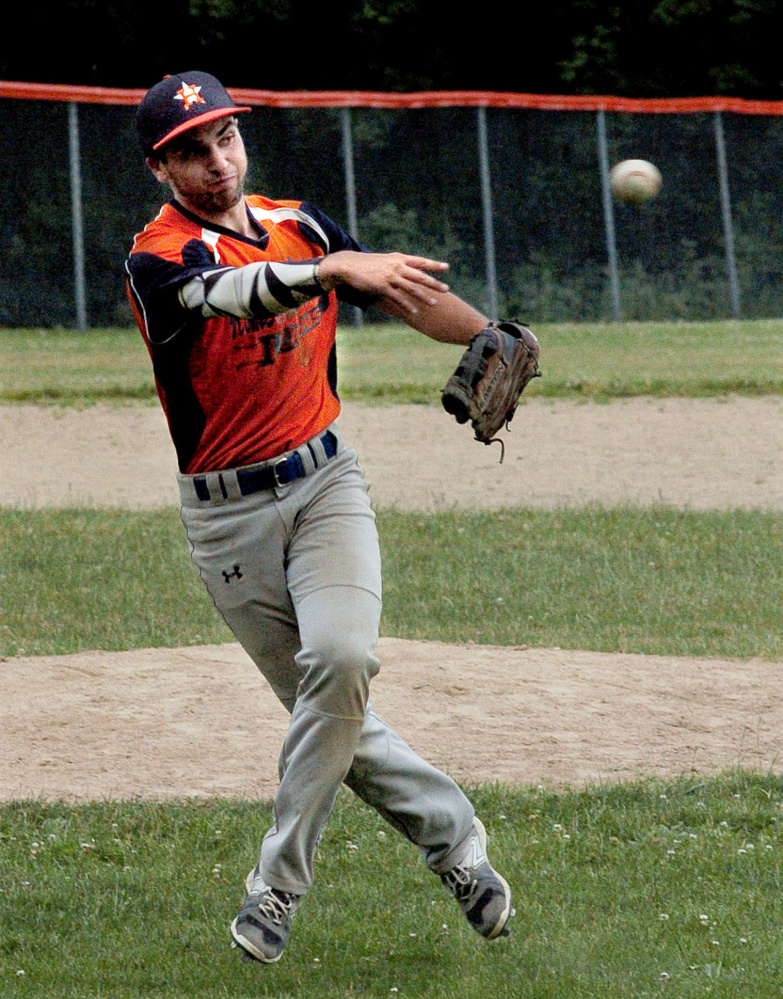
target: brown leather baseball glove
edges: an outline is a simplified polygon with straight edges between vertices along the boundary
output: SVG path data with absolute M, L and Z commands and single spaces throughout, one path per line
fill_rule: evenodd
M 511 421 L 515 413 L 519 397 L 531 379 L 541 375 L 538 365 L 540 349 L 538 340 L 528 327 L 516 321 L 491 322 L 472 338 L 457 367 L 442 391 L 442 402 L 445 410 L 455 416 L 458 424 L 470 421 L 477 440 L 487 445 L 495 441 L 502 443 L 501 462 L 504 454 L 503 440 L 495 436 L 499 429 Z

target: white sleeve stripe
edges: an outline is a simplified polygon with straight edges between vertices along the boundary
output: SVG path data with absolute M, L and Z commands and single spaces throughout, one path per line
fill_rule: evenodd
M 222 268 L 212 271 L 204 272 L 188 281 L 179 291 L 179 297 L 182 304 L 189 310 L 201 309 L 208 294 L 208 290 L 220 274 L 228 272 L 229 268 Z
M 251 304 L 255 289 L 256 274 L 263 264 L 255 264 L 231 269 L 220 275 L 206 290 L 205 305 L 218 314 L 227 314 L 242 318 L 253 318 Z
M 318 224 L 314 218 L 301 210 L 288 208 L 268 209 L 256 206 L 249 206 L 250 212 L 258 222 L 269 221 L 276 225 L 288 220 L 292 220 L 307 225 L 319 235 L 327 252 L 329 252 L 329 240 L 323 228 Z
M 187 309 L 200 310 L 205 318 L 227 314 L 239 318 L 263 318 L 292 310 L 305 302 L 324 294 L 317 275 L 318 260 L 298 263 L 259 262 L 236 268 L 205 272 L 186 283 L 180 291 L 180 300 Z

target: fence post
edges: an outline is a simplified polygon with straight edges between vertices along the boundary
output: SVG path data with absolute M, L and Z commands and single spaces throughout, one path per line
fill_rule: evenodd
M 494 225 L 491 186 L 491 181 L 486 114 L 486 107 L 480 106 L 477 110 L 477 121 L 482 204 L 483 232 L 485 255 L 485 266 L 487 290 L 487 304 L 489 319 L 498 320 L 498 293 L 496 269 Z
M 721 111 L 715 111 L 714 116 L 714 123 L 721 206 L 724 236 L 726 264 L 732 313 L 736 319 L 741 317 L 740 295 L 734 246 L 734 240 L 726 152 Z
M 84 235 L 78 117 L 78 105 L 71 101 L 68 106 L 68 121 L 72 226 L 73 262 L 76 318 L 78 331 L 84 333 L 87 326 L 86 303 L 86 291 L 84 267 Z
M 601 180 L 606 242 L 610 279 L 613 318 L 618 321 L 621 317 L 618 266 L 612 196 L 609 181 L 609 162 L 606 132 L 605 113 L 603 109 L 599 109 L 596 114 L 599 168 Z
M 355 239 L 359 239 L 354 166 L 354 151 L 353 146 L 351 113 L 350 108 L 344 107 L 341 111 L 341 122 L 342 142 L 348 225 L 349 234 Z M 363 326 L 363 311 L 357 307 L 353 309 L 354 326 L 359 327 Z

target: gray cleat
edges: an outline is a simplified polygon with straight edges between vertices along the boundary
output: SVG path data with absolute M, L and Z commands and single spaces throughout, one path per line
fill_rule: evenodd
M 476 817 L 474 823 L 475 832 L 463 862 L 440 876 L 446 891 L 456 899 L 463 913 L 473 928 L 482 936 L 489 940 L 510 934 L 506 923 L 516 913 L 511 904 L 511 892 L 507 883 L 491 866 L 487 857 L 487 834 L 482 822 Z
M 248 877 L 246 884 L 248 894 L 242 909 L 231 925 L 233 945 L 241 948 L 243 957 L 266 963 L 274 963 L 281 957 L 290 935 L 290 923 L 302 897 L 272 888 L 265 884 L 256 868 Z

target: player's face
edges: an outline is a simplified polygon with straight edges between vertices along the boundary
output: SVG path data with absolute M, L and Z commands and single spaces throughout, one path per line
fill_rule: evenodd
M 247 159 L 243 141 L 234 118 L 221 118 L 189 131 L 166 150 L 165 160 L 149 160 L 149 165 L 158 180 L 169 184 L 178 201 L 196 214 L 205 217 L 225 214 L 242 200 L 247 169 Z

